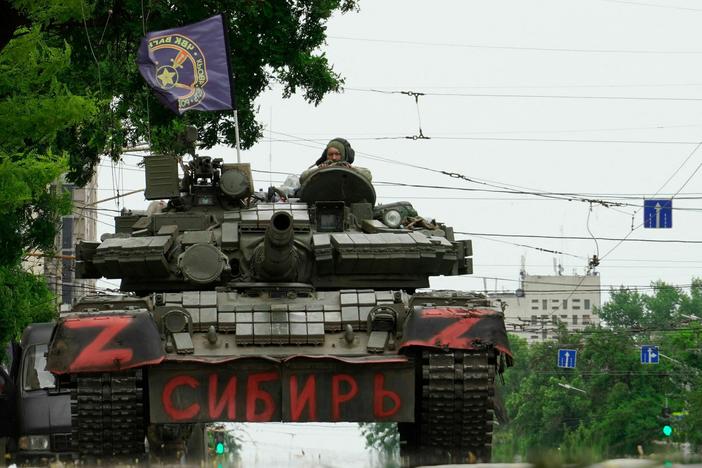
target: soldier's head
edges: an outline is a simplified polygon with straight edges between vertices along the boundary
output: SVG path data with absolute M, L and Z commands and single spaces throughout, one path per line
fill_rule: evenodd
M 326 163 L 343 161 L 351 165 L 354 161 L 355 152 L 346 139 L 337 137 L 331 140 L 326 146 L 318 160 L 314 164 L 318 166 Z M 337 152 L 339 156 L 336 155 Z
M 343 144 L 337 140 L 331 140 L 328 144 L 325 152 L 326 156 L 326 160 L 332 162 L 338 162 L 346 160 L 345 149 Z

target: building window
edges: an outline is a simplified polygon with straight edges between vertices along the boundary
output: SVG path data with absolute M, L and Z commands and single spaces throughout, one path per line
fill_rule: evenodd
M 572 324 L 574 325 L 578 325 L 578 317 L 577 315 L 573 315 L 572 318 Z
M 538 324 L 537 323 L 537 317 L 536 315 L 532 315 L 531 318 L 531 323 L 534 325 Z
M 551 301 L 552 305 L 553 306 L 551 306 L 553 310 L 559 310 L 560 300 L 556 299 L 552 299 Z
M 566 315 L 561 315 L 560 318 L 565 322 L 567 320 L 568 316 Z
M 579 310 L 580 308 L 580 299 L 572 299 L 572 309 L 575 310 Z
M 62 249 L 66 249 L 70 250 L 73 246 L 74 218 L 71 216 L 65 216 L 62 220 Z
M 538 335 L 531 335 L 531 339 L 533 340 L 537 340 L 539 338 Z
M 556 315 L 552 315 L 552 323 L 555 325 L 559 324 L 558 323 L 558 316 Z
M 543 299 L 542 302 L 542 309 L 545 310 L 548 308 L 548 301 L 547 299 Z
M 532 307 L 531 305 L 531 310 L 539 310 L 539 300 L 537 299 L 532 299 L 531 301 Z
M 583 315 L 583 324 L 589 324 L 590 322 L 590 316 L 588 315 Z
M 588 299 L 584 299 L 584 309 L 586 310 L 590 310 L 590 300 Z
M 564 299 L 562 305 L 564 310 L 567 310 L 568 308 L 568 300 L 566 299 Z

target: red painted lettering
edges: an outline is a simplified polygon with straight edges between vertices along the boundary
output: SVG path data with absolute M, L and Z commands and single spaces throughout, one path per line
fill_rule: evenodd
M 373 405 L 374 411 L 374 416 L 378 418 L 386 418 L 392 416 L 400 410 L 401 406 L 401 401 L 399 395 L 395 392 L 390 390 L 384 389 L 384 384 L 385 376 L 381 373 L 376 373 L 374 377 L 374 391 L 373 395 L 374 401 Z M 389 398 L 392 402 L 392 406 L 387 410 L 384 409 L 384 398 Z
M 172 396 L 175 389 L 180 386 L 187 386 L 193 389 L 197 388 L 199 385 L 198 381 L 192 377 L 185 375 L 180 375 L 169 380 L 164 387 L 162 395 L 162 404 L 167 415 L 174 421 L 182 421 L 194 418 L 200 412 L 200 404 L 194 403 L 183 409 L 177 408 L 173 405 Z
M 314 375 L 310 375 L 307 379 L 302 392 L 298 394 L 298 380 L 296 375 L 292 375 L 290 378 L 290 402 L 291 418 L 294 422 L 299 421 L 305 406 L 309 406 L 307 421 L 317 421 L 316 408 L 317 403 L 316 398 L 316 379 Z
M 275 380 L 280 376 L 275 372 L 268 372 L 249 375 L 247 382 L 246 407 L 246 420 L 250 422 L 265 422 L 270 421 L 275 410 L 275 406 L 272 396 L 265 390 L 259 388 L 259 384 L 263 382 Z M 257 403 L 260 401 L 263 405 L 263 409 L 259 412 L 256 411 Z
M 69 371 L 88 370 L 110 368 L 119 368 L 121 364 L 125 364 L 132 360 L 133 354 L 133 350 L 126 348 L 120 348 L 104 349 L 107 344 L 112 341 L 115 336 L 132 322 L 132 317 L 117 316 L 115 317 L 107 317 L 91 320 L 66 320 L 63 325 L 67 328 L 76 329 L 100 327 L 104 329 L 83 349 L 69 366 Z
M 332 376 L 332 393 L 331 397 L 332 411 L 332 420 L 341 420 L 340 409 L 341 404 L 350 400 L 358 393 L 358 386 L 355 379 L 351 376 L 347 374 L 337 374 Z M 341 393 L 341 385 L 342 381 L 346 383 L 348 387 L 348 391 L 345 393 Z
M 236 416 L 236 377 L 231 377 L 227 383 L 222 393 L 221 398 L 217 400 L 218 377 L 217 374 L 211 374 L 209 378 L 209 396 L 208 400 L 209 408 L 209 417 L 213 420 L 218 420 L 224 409 L 225 405 L 227 406 L 227 418 L 230 420 L 235 420 Z

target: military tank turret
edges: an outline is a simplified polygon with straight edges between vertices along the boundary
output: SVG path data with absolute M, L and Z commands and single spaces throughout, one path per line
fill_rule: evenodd
M 430 276 L 471 274 L 471 241 L 454 239 L 452 227 L 420 218 L 408 201 L 379 206 L 369 177 L 345 163 L 322 167 L 306 179 L 294 197 L 286 198 L 280 191 L 254 192 L 250 167 L 201 156 L 192 158 L 179 178 L 178 160 L 167 156 L 146 156 L 146 199 L 155 201 L 146 213 L 124 212 L 115 218 L 115 231 L 98 242 L 82 241 L 77 247 L 76 267 L 79 277 L 121 279 L 122 295 L 85 297 L 58 320 L 48 352 L 48 367 L 72 393 L 73 445 L 77 451 L 92 458 L 142 454 L 147 433 L 152 447 L 168 439 L 186 438 L 192 424 L 219 421 L 390 421 L 399 423 L 403 451 L 409 464 L 490 459 L 493 418 L 494 378 L 512 363 L 502 314 L 483 294 L 427 290 Z

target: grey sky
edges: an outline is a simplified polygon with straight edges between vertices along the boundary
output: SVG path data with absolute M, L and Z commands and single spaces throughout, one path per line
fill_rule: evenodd
M 258 98 L 260 120 L 274 131 L 241 157 L 256 169 L 277 171 L 299 173 L 317 158 L 326 141 L 335 136 L 347 137 L 357 151 L 356 164 L 372 169 L 374 180 L 471 188 L 489 188 L 435 173 L 369 158 L 373 155 L 490 181 L 548 192 L 655 194 L 702 139 L 701 5 L 692 0 L 637 2 L 610 0 L 490 1 L 382 1 L 361 1 L 361 12 L 335 17 L 329 22 L 327 56 L 346 80 L 346 92 L 328 96 L 318 108 L 307 104 L 300 97 L 284 100 L 278 87 Z M 380 202 L 407 199 L 423 214 L 434 217 L 464 232 L 588 236 L 588 203 L 536 199 L 532 196 L 381 186 L 376 186 Z M 605 257 L 616 242 L 599 241 L 602 284 L 647 285 L 656 278 L 681 285 L 700 275 L 702 244 L 625 243 Z M 435 279 L 432 286 L 482 290 L 484 277 L 511 279 L 497 282 L 497 289 L 515 289 L 521 255 L 526 255 L 527 269 L 532 274 L 552 274 L 552 254 L 474 237 L 475 273 L 472 277 Z M 594 236 L 620 238 L 630 233 L 635 207 L 606 208 L 596 204 L 590 213 L 589 228 Z M 597 248 L 593 240 L 501 239 L 561 251 L 581 257 L 562 256 L 567 272 L 584 267 Z M 636 230 L 631 238 L 699 240 L 701 211 L 675 210 L 673 230 Z M 422 96 L 419 101 L 422 130 L 432 140 L 375 140 L 370 138 L 412 136 L 419 132 L 415 102 L 410 96 L 359 91 L 371 89 L 483 95 L 491 96 Z M 702 148 L 661 191 L 675 194 L 702 161 Z M 142 174 L 130 170 L 122 171 L 124 188 L 143 187 Z M 701 193 L 702 170 L 680 194 Z M 675 208 L 702 208 L 702 200 L 676 200 Z M 111 170 L 102 170 L 101 188 L 111 188 Z M 235 161 L 234 150 L 208 151 Z M 143 207 L 138 195 L 127 200 L 127 207 Z M 259 188 L 266 187 L 267 174 L 256 173 Z M 513 95 L 571 96 L 575 98 L 517 97 Z M 642 223 L 642 212 L 636 212 L 634 227 Z M 273 181 L 282 181 L 283 175 L 272 175 Z M 626 203 L 641 204 L 641 199 L 630 199 Z M 533 140 L 579 140 L 562 142 Z

